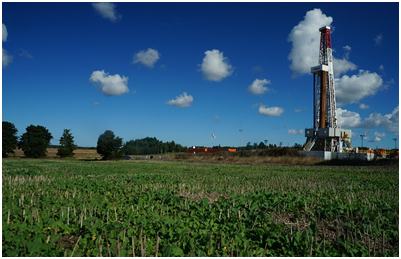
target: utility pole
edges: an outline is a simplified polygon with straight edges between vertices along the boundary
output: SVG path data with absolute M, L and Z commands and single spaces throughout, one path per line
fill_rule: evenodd
M 397 150 L 396 145 L 397 138 L 393 138 L 393 139 L 395 143 L 395 150 L 396 148 Z
M 240 150 L 241 152 L 242 140 L 242 134 L 243 130 L 242 129 L 238 130 L 240 131 Z
M 363 135 L 360 135 L 361 139 L 361 144 L 362 142 L 361 148 L 362 150 L 363 146 L 363 140 L 365 136 L 366 135 L 361 134 Z

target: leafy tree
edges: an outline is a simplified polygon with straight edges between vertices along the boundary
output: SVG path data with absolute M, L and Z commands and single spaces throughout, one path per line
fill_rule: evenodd
M 253 148 L 253 147 L 251 143 L 252 142 L 248 142 L 245 148 L 245 150 L 252 150 Z
M 18 144 L 17 130 L 14 125 L 14 124 L 3 120 L 2 125 L 2 157 L 7 157 L 9 153 L 14 154 L 14 149 L 16 149 Z
M 295 143 L 293 147 L 293 149 L 299 150 L 303 150 L 303 146 L 301 144 Z
M 57 156 L 64 157 L 71 157 L 75 154 L 73 152 L 77 147 L 74 143 L 74 138 L 70 132 L 70 130 L 68 129 L 64 129 L 63 134 L 59 141 L 60 145 L 58 149 Z
M 175 152 L 176 150 L 176 145 L 174 141 L 170 141 L 172 142 L 168 142 L 169 148 L 169 152 Z
M 266 147 L 266 145 L 262 142 L 260 142 L 258 146 L 258 149 L 265 149 Z
M 121 150 L 122 144 L 122 138 L 116 137 L 112 131 L 108 130 L 107 129 L 104 133 L 99 136 L 97 144 L 97 153 L 101 154 L 103 160 L 108 160 L 113 159 L 122 158 L 123 154 Z
M 161 141 L 156 139 L 155 137 L 151 138 L 152 137 L 147 137 L 142 139 L 130 140 L 124 144 L 123 150 L 126 155 L 139 155 L 158 154 L 168 152 L 186 152 L 187 149 L 176 143 L 174 141 L 165 143 Z
M 53 139 L 51 133 L 44 127 L 39 125 L 37 126 L 31 125 L 26 128 L 26 132 L 22 135 L 18 144 L 18 147 L 23 150 L 25 156 L 33 158 L 45 157 L 47 153 L 46 149 L 47 149 L 50 144 L 50 140 Z

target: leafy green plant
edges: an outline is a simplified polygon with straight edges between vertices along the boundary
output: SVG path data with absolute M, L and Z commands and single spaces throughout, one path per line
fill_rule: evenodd
M 398 209 L 398 171 L 371 168 L 291 167 L 198 164 L 194 163 L 128 162 L 43 161 L 31 160 L 16 161 L 4 160 L 2 167 L 3 185 L 2 219 L 3 223 L 2 253 L 7 256 L 197 256 L 382 256 L 398 256 Z

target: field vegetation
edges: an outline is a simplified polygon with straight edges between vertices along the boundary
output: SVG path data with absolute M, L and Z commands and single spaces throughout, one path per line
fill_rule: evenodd
M 265 165 L 312 165 L 323 161 L 321 159 L 300 154 L 297 150 L 287 147 L 282 148 L 272 148 L 252 151 L 250 150 L 245 150 L 234 152 L 201 153 L 196 154 L 184 153 L 175 154 L 174 159 L 181 161 L 210 162 L 237 164 L 243 164 L 256 165 L 260 164 Z
M 341 167 L 306 165 L 291 165 L 285 166 L 253 164 L 181 162 L 171 158 L 172 161 L 153 160 L 143 161 L 86 161 L 74 159 L 2 159 L 2 256 L 8 256 L 399 256 L 399 170 L 394 167 Z

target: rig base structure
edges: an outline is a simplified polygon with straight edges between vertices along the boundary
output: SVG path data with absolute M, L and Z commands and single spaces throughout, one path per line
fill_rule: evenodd
M 307 139 L 306 143 L 304 147 L 304 151 L 317 151 L 342 152 L 346 149 L 351 149 L 351 139 L 352 133 L 350 129 L 333 128 L 329 128 L 324 128 L 312 129 L 314 128 L 305 129 L 305 136 Z

